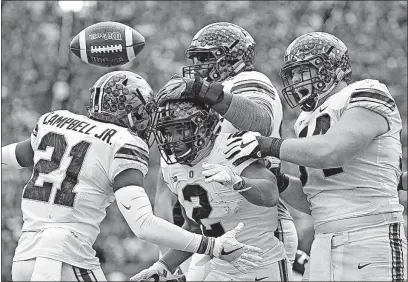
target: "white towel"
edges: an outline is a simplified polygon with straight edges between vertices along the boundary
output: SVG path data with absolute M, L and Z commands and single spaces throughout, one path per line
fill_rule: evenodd
M 37 257 L 36 260 L 33 271 L 31 279 L 31 281 L 61 281 L 62 267 L 62 262 L 47 258 L 41 257 Z
M 312 244 L 310 258 L 310 266 L 309 281 L 333 281 L 333 274 L 331 256 L 331 241 L 334 233 L 320 234 L 316 233 L 314 240 Z

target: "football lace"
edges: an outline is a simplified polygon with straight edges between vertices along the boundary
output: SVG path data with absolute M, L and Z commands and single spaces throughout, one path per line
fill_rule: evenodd
M 122 52 L 122 48 L 123 49 L 121 44 L 119 44 L 117 45 L 99 46 L 91 46 L 91 53 L 109 53 Z

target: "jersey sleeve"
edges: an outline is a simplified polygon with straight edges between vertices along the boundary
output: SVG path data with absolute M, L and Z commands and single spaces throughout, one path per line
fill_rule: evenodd
M 396 108 L 396 104 L 394 99 L 389 92 L 385 85 L 375 80 L 366 80 L 366 81 L 354 89 L 350 96 L 346 109 L 350 109 L 356 107 L 360 107 L 368 109 L 377 113 L 386 118 L 387 122 L 391 125 L 391 116 Z
M 250 72 L 246 72 L 238 74 L 234 81 L 230 91 L 231 94 L 244 96 L 250 99 L 262 107 L 270 116 L 273 122 L 274 114 L 274 107 L 273 107 L 277 93 L 276 89 L 274 87 L 268 77 L 261 73 L 254 71 Z
M 141 171 L 144 177 L 148 173 L 149 156 L 149 152 L 147 144 L 143 140 L 136 136 L 135 136 L 128 132 L 121 137 L 120 142 L 114 145 L 113 158 L 110 170 L 110 179 L 113 180 L 121 172 L 127 169 L 136 169 Z
M 262 93 L 273 99 L 275 99 L 277 92 L 268 77 L 261 73 L 254 71 L 249 72 L 244 72 L 237 75 L 234 79 L 233 84 L 230 91 L 233 94 L 240 94 L 238 95 L 247 94 L 260 94 Z
M 42 115 L 38 120 L 36 124 L 31 133 L 30 139 L 32 148 L 37 148 L 38 144 L 38 138 L 39 131 L 41 127 L 41 125 L 46 117 L 52 114 L 53 114 L 53 112 L 49 112 L 47 113 Z

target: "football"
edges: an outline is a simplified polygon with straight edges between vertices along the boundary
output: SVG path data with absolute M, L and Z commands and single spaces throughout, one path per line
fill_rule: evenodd
M 141 34 L 129 26 L 116 22 L 107 21 L 94 24 L 84 29 L 71 40 L 70 47 L 72 53 L 86 63 L 103 67 L 111 67 L 125 64 L 133 60 L 143 49 L 145 45 L 145 39 Z

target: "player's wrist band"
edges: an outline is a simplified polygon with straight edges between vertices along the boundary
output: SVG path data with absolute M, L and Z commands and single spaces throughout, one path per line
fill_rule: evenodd
M 161 264 L 168 270 L 170 270 L 170 268 L 168 264 L 161 258 L 157 261 L 157 262 Z
M 241 180 L 235 184 L 233 186 L 233 190 L 238 192 L 240 193 L 250 190 L 252 187 L 251 186 L 247 187 L 245 186 L 247 185 L 245 180 L 244 177 L 241 177 Z
M 280 149 L 284 139 L 271 137 L 258 136 L 256 137 L 260 147 L 261 155 L 263 157 L 270 156 L 278 158 L 280 158 Z
M 213 253 L 214 246 L 215 242 L 215 238 L 211 237 L 208 237 L 204 235 L 202 235 L 202 239 L 199 248 L 197 249 L 197 253 L 201 254 L 212 255 Z

